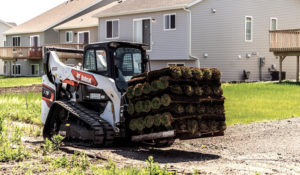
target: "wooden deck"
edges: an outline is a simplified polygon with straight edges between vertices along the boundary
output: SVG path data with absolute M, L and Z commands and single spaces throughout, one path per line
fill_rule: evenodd
M 273 52 L 275 56 L 279 56 L 279 63 L 280 67 L 279 80 L 281 83 L 282 79 L 281 75 L 282 69 L 282 65 L 285 58 L 289 56 L 293 56 L 296 57 L 296 81 L 299 82 L 299 67 L 300 47 L 300 29 L 290 29 L 286 30 L 280 30 L 270 31 L 270 52 Z
M 42 59 L 43 57 L 43 47 L 0 47 L 0 58 L 6 60 L 25 59 Z M 85 45 L 81 44 L 49 44 L 44 46 L 51 47 L 65 48 L 74 49 L 83 49 Z M 71 59 L 69 58 L 76 59 L 81 59 L 82 57 L 82 55 L 81 54 L 69 53 L 57 53 L 60 58 L 63 59 Z

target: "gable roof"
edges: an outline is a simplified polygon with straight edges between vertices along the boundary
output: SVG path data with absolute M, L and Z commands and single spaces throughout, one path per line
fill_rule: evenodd
M 123 0 L 116 6 L 103 11 L 102 12 L 95 15 L 93 16 L 96 17 L 107 17 L 120 16 L 134 14 L 145 13 L 161 11 L 172 10 L 186 8 L 190 7 L 202 1 L 203 0 Z
M 8 26 L 9 27 L 13 27 L 17 25 L 14 23 L 6 22 L 0 19 L 0 23 L 2 23 Z
M 36 33 L 43 32 L 55 26 L 60 23 L 77 14 L 100 2 L 101 0 L 69 0 L 55 7 L 36 17 L 18 26 L 12 28 L 5 32 L 6 35 L 19 34 L 32 33 Z
M 54 28 L 54 30 L 61 30 L 72 29 L 81 28 L 94 27 L 98 27 L 98 19 L 92 16 L 99 13 L 100 13 L 105 10 L 114 6 L 118 4 L 117 0 L 112 2 L 102 7 L 90 12 L 79 17 L 62 24 Z

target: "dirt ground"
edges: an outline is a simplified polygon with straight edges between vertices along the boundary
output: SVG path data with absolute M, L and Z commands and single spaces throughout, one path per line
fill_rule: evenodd
M 167 165 L 168 169 L 176 170 L 180 173 L 184 172 L 188 173 L 197 170 L 203 174 L 292 174 L 300 174 L 300 117 L 286 120 L 270 122 L 256 123 L 245 125 L 237 125 L 229 127 L 226 132 L 224 137 L 205 138 L 183 141 L 177 140 L 172 147 L 163 149 L 124 148 L 105 149 L 97 150 L 92 150 L 93 153 L 105 158 L 110 158 L 118 163 L 118 165 L 131 165 L 144 164 L 144 159 L 145 161 L 151 154 L 156 161 L 163 165 Z
M 3 93 L 3 94 L 6 93 L 23 93 L 27 92 L 38 93 L 42 91 L 42 85 L 40 84 L 34 84 L 36 85 L 24 86 L 8 87 L 4 87 L 0 88 L 0 94 Z
M 86 148 L 79 150 L 103 160 L 111 159 L 115 161 L 118 166 L 127 166 L 131 165 L 135 166 L 142 165 L 146 165 L 145 161 L 149 156 L 153 156 L 155 161 L 166 167 L 170 170 L 176 170 L 178 174 L 185 173 L 191 173 L 197 170 L 202 174 L 293 174 L 300 174 L 300 117 L 287 120 L 240 125 L 230 126 L 226 131 L 225 136 L 209 138 L 204 138 L 182 141 L 177 140 L 174 145 L 168 148 L 158 149 L 151 149 L 135 146 L 95 149 Z M 24 138 L 27 147 L 40 147 L 42 142 L 42 138 L 37 139 L 29 138 Z M 62 147 L 62 151 L 69 152 L 79 148 Z

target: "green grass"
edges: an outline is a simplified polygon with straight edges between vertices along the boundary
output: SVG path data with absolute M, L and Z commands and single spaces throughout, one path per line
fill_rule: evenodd
M 224 95 L 226 98 L 225 106 L 226 112 L 226 120 L 228 125 L 249 123 L 256 122 L 275 120 L 287 119 L 288 118 L 300 116 L 300 84 L 285 82 L 287 83 L 280 84 L 272 82 L 273 83 L 253 83 L 231 84 L 223 84 Z
M 27 96 L 28 105 L 28 109 L 27 110 L 26 103 L 26 99 L 24 94 L 0 94 L 0 115 L 5 117 L 10 118 L 13 120 L 22 121 L 27 123 L 40 124 L 41 124 L 40 118 L 41 114 L 41 93 L 28 93 Z
M 226 112 L 226 119 L 228 125 L 248 123 L 264 121 L 285 119 L 293 117 L 300 116 L 300 112 L 299 108 L 300 104 L 300 84 L 290 83 L 276 84 L 278 83 L 244 83 L 240 84 L 223 84 L 224 94 L 226 98 L 225 106 Z M 23 121 L 28 123 L 41 124 L 40 118 L 41 112 L 41 93 L 28 93 L 28 109 L 26 109 L 25 96 L 24 94 L 0 94 L 0 114 L 4 115 L 14 120 Z
M 0 87 L 6 87 L 23 86 L 35 84 L 41 84 L 42 82 L 42 78 L 40 77 L 24 77 L 10 78 L 2 76 L 0 76 Z

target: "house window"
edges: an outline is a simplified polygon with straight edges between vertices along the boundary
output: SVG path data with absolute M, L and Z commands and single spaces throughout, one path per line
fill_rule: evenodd
M 11 73 L 18 75 L 20 75 L 20 65 L 14 65 L 12 66 L 13 68 L 13 72 Z
M 276 18 L 271 18 L 270 29 L 271 30 L 277 30 L 277 23 L 278 19 Z
M 167 65 L 168 67 L 173 66 L 185 66 L 185 64 L 183 63 L 168 63 Z
M 151 50 L 151 19 L 136 19 L 133 21 L 134 27 L 134 32 L 133 41 L 137 43 L 142 43 L 147 45 L 148 46 L 147 50 Z
M 31 67 L 32 75 L 39 75 L 39 64 L 32 64 Z
M 90 40 L 90 35 L 89 31 L 85 31 L 81 32 L 78 32 L 78 43 L 81 44 L 89 44 Z
M 20 46 L 20 37 L 12 37 L 13 39 L 13 46 L 17 47 Z
M 106 21 L 106 38 L 109 39 L 114 39 L 119 37 L 119 20 L 108 20 L 110 21 Z
M 37 36 L 30 36 L 30 46 L 33 47 L 39 47 L 40 45 L 40 39 L 39 35 L 35 35 Z
M 253 18 L 250 16 L 246 16 L 245 19 L 245 41 L 251 42 L 252 40 L 253 42 Z
M 165 14 L 164 17 L 164 30 L 175 30 L 176 28 L 176 14 Z
M 73 32 L 71 31 L 67 31 L 66 34 L 66 43 L 72 43 L 73 41 Z

